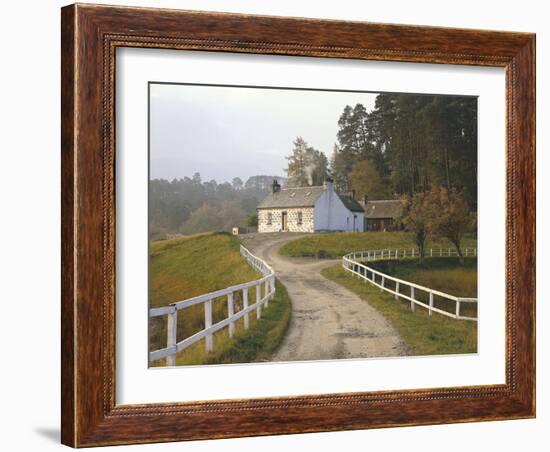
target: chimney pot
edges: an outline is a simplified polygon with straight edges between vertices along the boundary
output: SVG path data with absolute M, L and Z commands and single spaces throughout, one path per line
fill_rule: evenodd
M 273 181 L 272 188 L 272 192 L 275 193 L 279 192 L 281 188 L 281 187 L 277 180 L 275 178 Z

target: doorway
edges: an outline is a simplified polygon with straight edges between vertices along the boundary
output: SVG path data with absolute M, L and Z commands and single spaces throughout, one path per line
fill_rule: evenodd
M 283 232 L 287 231 L 287 212 L 285 211 L 283 212 L 282 213 L 282 230 Z

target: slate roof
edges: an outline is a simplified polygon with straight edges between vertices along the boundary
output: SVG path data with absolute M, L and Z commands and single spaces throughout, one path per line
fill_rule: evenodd
M 278 192 L 269 194 L 257 207 L 258 209 L 275 208 L 308 207 L 313 207 L 318 198 L 326 189 L 322 186 L 312 186 L 308 187 L 283 188 Z M 349 196 L 336 193 L 348 210 L 356 212 L 364 212 L 363 207 Z
M 398 200 L 379 200 L 375 201 L 367 201 L 364 211 L 365 211 L 365 218 L 371 219 L 394 218 L 392 219 L 398 218 L 402 215 L 403 211 L 403 205 L 402 201 Z
M 338 195 L 339 197 L 347 209 L 354 212 L 359 212 L 363 213 L 364 211 L 363 207 L 354 199 L 350 196 L 339 194 Z
M 312 186 L 310 187 L 282 188 L 279 192 L 269 194 L 257 207 L 258 209 L 273 208 L 308 207 L 313 207 L 316 201 L 323 192 L 325 187 L 321 186 Z

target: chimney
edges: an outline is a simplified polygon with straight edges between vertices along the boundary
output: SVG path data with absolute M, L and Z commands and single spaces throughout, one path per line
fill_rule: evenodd
M 272 191 L 273 193 L 277 193 L 280 192 L 281 187 L 279 183 L 278 183 L 276 179 L 274 179 L 273 182 L 272 187 Z
M 368 196 L 366 193 L 364 196 L 364 205 L 366 206 L 368 202 Z
M 355 202 L 356 196 L 356 191 L 354 190 L 351 191 L 351 196 L 352 200 L 354 200 Z
M 333 189 L 333 179 L 329 177 L 328 176 L 325 180 L 323 185 L 325 190 L 332 191 Z

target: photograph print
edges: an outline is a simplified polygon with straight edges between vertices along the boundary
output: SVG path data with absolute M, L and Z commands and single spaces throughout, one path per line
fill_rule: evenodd
M 477 224 L 478 100 L 476 96 L 306 89 L 273 87 L 185 84 L 149 82 L 149 251 L 148 362 L 151 367 L 450 355 L 477 354 L 478 335 L 477 254 Z

